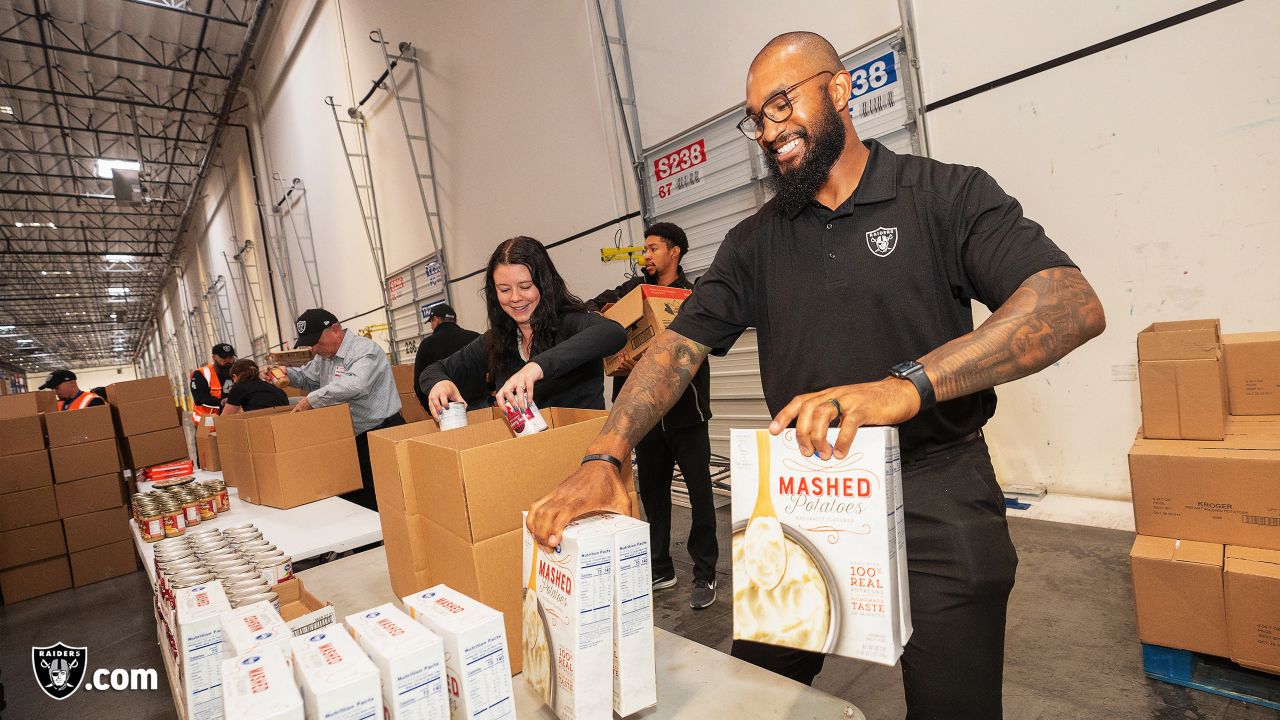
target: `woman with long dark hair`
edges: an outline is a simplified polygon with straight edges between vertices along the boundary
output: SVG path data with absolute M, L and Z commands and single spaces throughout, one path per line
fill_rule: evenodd
M 602 360 L 622 349 L 627 341 L 625 331 L 617 323 L 589 311 L 581 300 L 570 292 L 543 245 L 533 238 L 518 236 L 502 242 L 491 255 L 486 269 L 485 292 L 489 329 L 480 337 L 447 358 L 427 367 L 417 379 L 435 418 L 451 402 L 464 401 L 457 385 L 480 381 L 494 393 L 497 404 L 523 408 L 535 400 L 541 406 L 604 409 Z

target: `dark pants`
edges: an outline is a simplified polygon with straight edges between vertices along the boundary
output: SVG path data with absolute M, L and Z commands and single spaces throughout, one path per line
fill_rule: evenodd
M 908 719 L 997 720 L 1003 716 L 1001 700 L 1006 610 L 1018 560 L 1007 530 L 1003 500 L 984 441 L 980 440 L 904 465 L 903 487 L 911 612 L 914 629 L 901 660 Z M 810 685 L 823 666 L 824 655 L 735 640 L 732 655 Z
M 378 510 L 377 500 L 375 495 L 372 470 L 368 444 L 368 432 L 402 425 L 406 422 L 398 411 L 397 413 L 383 421 L 380 425 L 368 431 L 356 435 L 355 438 L 362 483 L 361 489 L 342 494 L 341 498 L 375 511 Z
M 694 565 L 693 578 L 714 582 L 718 550 L 716 535 L 716 520 L 709 468 L 710 456 L 708 424 L 704 422 L 691 426 L 673 430 L 663 430 L 661 426 L 656 427 L 637 444 L 636 451 L 639 475 L 639 493 L 650 527 L 651 556 L 654 577 L 664 577 L 674 574 L 674 565 L 670 553 L 671 517 L 671 489 L 675 464 L 679 464 L 687 487 L 692 511 L 692 521 L 687 546 Z

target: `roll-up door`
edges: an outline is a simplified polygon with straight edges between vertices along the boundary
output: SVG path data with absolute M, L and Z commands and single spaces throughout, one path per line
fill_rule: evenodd
M 387 285 L 391 308 L 390 316 L 394 328 L 400 363 L 411 362 L 416 355 L 418 344 L 424 336 L 430 333 L 429 317 L 430 307 L 446 300 L 443 274 L 437 257 L 433 254 L 387 277 Z

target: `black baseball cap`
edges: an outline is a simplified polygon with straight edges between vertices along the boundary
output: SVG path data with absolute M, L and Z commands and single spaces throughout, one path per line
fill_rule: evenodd
M 50 373 L 46 380 L 38 389 L 44 390 L 49 389 L 54 389 L 59 385 L 69 380 L 76 380 L 76 375 L 68 369 L 59 369 Z
M 456 310 L 446 303 L 441 302 L 434 305 L 430 308 L 430 317 L 435 318 L 439 318 L 443 320 L 456 321 L 457 317 Z
M 308 309 L 298 317 L 295 324 L 298 335 L 294 344 L 295 348 L 309 347 L 314 346 L 319 339 L 322 332 L 331 326 L 338 323 L 337 317 L 325 309 Z
M 228 358 L 235 357 L 236 353 L 234 349 L 230 344 L 224 343 L 220 343 L 213 346 L 211 351 L 213 355 L 223 358 Z

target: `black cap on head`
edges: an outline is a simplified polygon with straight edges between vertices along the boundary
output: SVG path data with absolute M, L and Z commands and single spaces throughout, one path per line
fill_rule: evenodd
M 230 344 L 224 343 L 220 343 L 213 346 L 211 352 L 214 355 L 220 358 L 232 358 L 236 356 L 236 353 L 234 349 Z
M 440 302 L 431 307 L 430 312 L 430 317 L 437 318 L 448 321 L 457 321 L 457 316 L 456 312 L 452 307 L 446 303 Z
M 336 316 L 324 309 L 309 309 L 300 315 L 295 324 L 298 335 L 294 344 L 295 348 L 309 347 L 314 346 L 319 339 L 322 332 L 331 326 L 338 323 Z
M 49 389 L 54 389 L 59 385 L 68 380 L 76 380 L 76 375 L 68 369 L 60 369 L 50 373 L 46 380 L 38 389 L 44 390 Z

